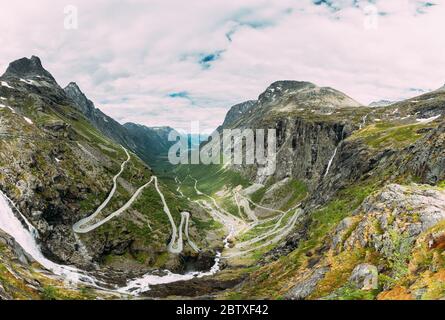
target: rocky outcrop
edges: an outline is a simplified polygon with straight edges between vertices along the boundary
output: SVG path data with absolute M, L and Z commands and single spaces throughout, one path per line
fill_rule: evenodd
M 226 128 L 234 124 L 243 117 L 247 113 L 251 113 L 253 108 L 255 108 L 257 101 L 255 100 L 250 100 L 245 102 L 232 106 L 226 115 L 225 119 L 223 123 L 222 127 Z
M 356 266 L 352 272 L 351 277 L 350 275 L 349 281 L 356 289 L 363 290 L 374 290 L 378 289 L 378 271 L 376 266 L 369 264 L 361 264 Z
M 426 231 L 445 219 L 445 192 L 427 187 L 418 186 L 414 185 L 410 186 L 402 186 L 393 184 L 386 187 L 374 195 L 369 197 L 355 213 L 359 220 L 355 228 L 343 244 L 344 249 L 351 249 L 358 246 L 363 247 L 371 247 L 379 253 L 388 258 L 395 256 L 398 251 L 405 249 L 412 244 L 421 233 Z M 345 231 L 339 231 L 337 235 Z
M 317 269 L 312 273 L 306 279 L 299 282 L 291 289 L 289 291 L 285 296 L 286 299 L 293 300 L 303 300 L 311 295 L 316 288 L 320 280 L 323 279 L 325 275 L 329 268 L 326 267 L 322 267 Z
M 54 78 L 48 71 L 43 68 L 41 61 L 38 57 L 33 56 L 29 59 L 27 58 L 23 58 L 10 63 L 6 71 L 2 77 L 8 79 L 17 77 L 26 79 L 33 78 L 45 78 L 45 80 L 49 81 L 54 84 L 56 83 Z

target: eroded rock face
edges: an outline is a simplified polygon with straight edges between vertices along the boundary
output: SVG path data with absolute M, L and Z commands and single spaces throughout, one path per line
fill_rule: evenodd
M 291 300 L 302 300 L 306 298 L 312 294 L 316 287 L 319 281 L 324 278 L 325 274 L 330 269 L 326 267 L 322 267 L 317 269 L 308 277 L 304 280 L 300 282 L 296 285 L 286 294 L 285 298 Z
M 349 279 L 350 283 L 354 285 L 357 289 L 362 290 L 373 290 L 378 289 L 378 271 L 376 266 L 369 264 L 360 264 L 354 268 L 351 275 Z
M 308 264 L 304 271 L 305 275 L 296 277 L 294 286 L 287 292 L 286 299 L 305 299 L 317 290 L 317 286 L 331 268 L 339 267 L 338 262 L 333 263 L 338 256 L 351 252 L 362 252 L 362 258 L 353 262 L 349 277 L 340 287 L 336 287 L 327 297 L 336 297 L 348 290 L 369 291 L 374 291 L 378 289 L 389 290 L 393 288 L 387 283 L 379 283 L 379 274 L 383 273 L 386 278 L 399 279 L 413 270 L 426 270 L 424 265 L 419 267 L 419 256 L 413 256 L 413 251 L 423 247 L 423 254 L 427 255 L 430 250 L 443 250 L 445 246 L 445 233 L 441 228 L 437 229 L 445 220 L 445 190 L 425 185 L 412 184 L 408 185 L 390 184 L 366 198 L 360 206 L 348 217 L 344 219 L 336 226 L 328 237 L 323 247 L 324 253 L 315 260 L 313 265 L 309 259 Z M 423 288 L 428 286 L 421 281 L 413 289 Z M 430 272 L 438 272 L 437 265 L 431 268 Z
M 344 248 L 365 247 L 372 247 L 378 252 L 388 256 L 395 254 L 394 250 L 400 249 L 395 246 L 395 242 L 401 241 L 412 242 L 422 233 L 434 226 L 445 219 L 445 192 L 420 185 L 403 186 L 392 183 L 376 194 L 369 197 L 365 200 L 361 207 L 356 210 L 355 214 L 358 222 L 356 228 L 344 242 Z M 345 231 L 341 230 L 334 237 L 338 237 Z

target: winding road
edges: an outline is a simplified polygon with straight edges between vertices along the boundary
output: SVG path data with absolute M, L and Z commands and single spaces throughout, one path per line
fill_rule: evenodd
M 236 191 L 232 194 L 240 212 L 240 206 L 244 208 L 249 219 L 254 222 L 249 223 L 232 215 L 218 205 L 216 199 L 202 192 L 198 188 L 198 180 L 189 175 L 185 177 L 194 180 L 194 188 L 197 195 L 206 197 L 211 200 L 211 204 L 203 200 L 193 200 L 208 212 L 216 220 L 223 224 L 230 232 L 224 240 L 224 247 L 227 251 L 222 258 L 231 258 L 244 255 L 251 252 L 278 242 L 290 233 L 301 215 L 300 203 L 286 211 L 279 210 L 265 207 L 254 202 L 249 198 Z M 248 232 L 254 228 L 274 220 L 277 219 L 277 222 L 269 230 L 254 238 L 241 242 L 230 248 L 230 239 L 244 233 Z M 249 203 L 259 208 L 280 214 L 268 219 L 260 220 L 256 217 L 254 212 L 250 208 Z M 283 224 L 283 220 L 288 214 L 295 210 L 295 211 L 289 218 L 287 222 Z M 184 183 L 175 176 L 175 181 L 179 184 Z M 176 190 L 182 195 L 180 184 Z M 238 196 L 244 201 L 239 201 Z
M 108 196 L 105 200 L 96 210 L 92 215 L 82 219 L 73 225 L 73 232 L 80 234 L 85 234 L 93 231 L 126 211 L 133 203 L 144 189 L 154 182 L 155 188 L 160 197 L 163 204 L 163 209 L 169 220 L 171 228 L 171 239 L 168 245 L 168 251 L 177 255 L 183 251 L 183 233 L 184 225 L 185 223 L 185 228 L 184 232 L 188 243 L 193 250 L 199 252 L 200 250 L 196 244 L 190 239 L 189 232 L 189 228 L 190 212 L 181 212 L 181 220 L 179 229 L 179 233 L 164 196 L 158 185 L 158 179 L 156 176 L 152 176 L 149 182 L 139 188 L 132 196 L 122 207 L 95 223 L 92 223 L 108 204 L 115 194 L 117 187 L 117 180 L 123 172 L 126 165 L 131 159 L 130 155 L 126 149 L 122 147 L 128 157 L 121 165 L 121 169 L 113 178 L 113 186 Z

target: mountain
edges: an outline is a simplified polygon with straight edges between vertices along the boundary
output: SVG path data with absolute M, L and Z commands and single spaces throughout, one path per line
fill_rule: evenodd
M 134 145 L 134 149 L 136 153 L 140 154 L 143 160 L 149 163 L 153 163 L 159 160 L 160 157 L 167 155 L 169 149 L 175 142 L 167 140 L 171 131 L 175 130 L 170 127 L 149 127 L 133 123 L 126 123 L 122 126 L 127 130 L 127 136 L 132 139 Z
M 375 101 L 369 104 L 369 107 L 383 107 L 388 106 L 394 103 L 393 101 L 385 100 L 378 100 L 380 101 Z
M 259 165 L 225 165 L 225 171 L 234 170 L 254 184 L 241 190 L 250 197 L 250 209 L 257 218 L 268 217 L 266 207 L 284 211 L 299 205 L 292 225 L 279 224 L 274 228 L 285 235 L 257 231 L 265 245 L 247 245 L 260 258 L 252 264 L 262 266 L 238 286 L 240 295 L 228 293 L 221 296 L 228 298 L 345 299 L 397 299 L 403 296 L 413 299 L 444 297 L 433 290 L 443 269 L 439 262 L 427 263 L 431 257 L 442 252 L 441 246 L 445 217 L 445 143 L 445 96 L 443 91 L 435 91 L 417 97 L 378 108 L 361 106 L 334 89 L 320 89 L 315 85 L 305 82 L 278 82 L 271 85 L 245 113 L 241 112 L 235 122 L 232 118 L 240 106 L 234 106 L 228 113 L 229 120 L 219 129 L 232 128 L 275 128 L 277 133 L 277 169 L 273 175 L 266 176 Z M 420 281 L 418 276 L 431 278 L 431 283 Z M 231 250 L 232 254 L 239 254 L 238 250 L 250 250 L 240 248 Z M 244 262 L 251 261 L 247 253 Z
M 246 113 L 251 113 L 251 110 L 254 108 L 258 101 L 256 100 L 251 100 L 232 106 L 226 116 L 224 121 L 222 125 L 224 127 L 228 127 L 232 124 L 236 123 L 241 117 L 246 115 Z
M 230 109 L 224 122 L 218 129 L 275 129 L 277 136 L 277 169 L 272 175 L 266 175 L 262 165 L 232 164 L 210 166 L 187 166 L 177 171 L 178 176 L 196 178 L 201 192 L 212 194 L 227 211 L 248 221 L 255 226 L 232 239 L 232 246 L 224 251 L 230 268 L 241 266 L 258 268 L 238 285 L 236 292 L 228 290 L 217 297 L 224 299 L 399 299 L 404 296 L 413 299 L 444 297 L 434 289 L 443 270 L 443 265 L 437 260 L 430 265 L 428 261 L 434 256 L 442 254 L 442 237 L 445 232 L 445 184 L 445 96 L 443 91 L 434 91 L 417 97 L 378 108 L 362 106 L 335 89 L 324 89 L 307 82 L 280 81 L 271 85 L 254 101 L 238 104 Z M 194 188 L 192 179 L 187 188 Z M 178 288 L 171 287 L 172 292 L 179 292 Z M 432 281 L 426 282 L 424 276 Z
M 64 91 L 36 57 L 24 58 L 11 63 L 5 74 L 0 77 L 0 188 L 4 204 L 0 209 L 2 223 L 6 221 L 6 207 L 10 206 L 18 219 L 38 236 L 37 242 L 44 256 L 54 262 L 78 267 L 99 274 L 107 273 L 110 283 L 118 283 L 156 267 L 179 271 L 187 268 L 187 260 L 199 265 L 201 257 L 194 248 L 184 244 L 184 249 L 172 254 L 166 246 L 170 239 L 171 223 L 180 224 L 183 210 L 190 210 L 191 217 L 187 224 L 188 237 L 207 252 L 211 252 L 214 240 L 207 240 L 205 234 L 215 232 L 203 228 L 209 216 L 195 205 L 180 197 L 161 181 L 155 189 L 152 170 L 142 158 L 146 154 L 153 154 L 153 150 L 148 150 L 148 143 L 157 143 L 165 138 L 164 130 L 146 129 L 157 134 L 156 140 L 143 141 L 142 148 L 134 142 L 133 137 L 126 128 L 96 109 L 73 82 Z M 116 217 L 86 233 L 74 232 L 74 225 L 83 219 L 92 215 L 110 193 L 113 197 L 91 222 L 97 223 L 129 202 L 128 208 Z M 5 262 L 24 270 L 31 270 L 33 258 L 25 259 L 18 265 L 14 262 L 19 251 L 10 239 L 5 241 L 7 256 L 0 253 L 0 268 Z M 168 202 L 172 221 L 167 217 L 160 193 Z M 214 262 L 204 257 L 205 266 Z M 134 151 L 141 150 L 141 157 Z M 154 149 L 163 147 L 152 145 Z M 0 296 L 3 289 L 0 285 Z
M 43 79 L 55 85 L 56 83 L 55 79 L 48 71 L 43 68 L 40 58 L 33 56 L 29 59 L 27 58 L 23 58 L 10 63 L 6 71 L 1 78 L 8 79 L 22 78 L 31 79 Z
M 73 101 L 72 105 L 78 109 L 96 129 L 109 138 L 133 151 L 141 157 L 141 159 L 150 164 L 157 161 L 160 156 L 167 154 L 168 150 L 172 143 L 168 141 L 168 134 L 173 129 L 168 127 L 152 128 L 146 126 L 130 123 L 122 125 L 96 108 L 93 102 L 86 97 L 76 83 L 72 82 L 63 89 L 68 97 Z
M 36 58 L 13 62 L 0 82 L 0 297 L 4 299 L 37 298 L 77 299 L 148 298 L 263 299 L 397 299 L 444 299 L 443 285 L 445 236 L 445 91 L 439 90 L 377 108 L 361 105 L 340 91 L 301 81 L 276 81 L 256 99 L 232 106 L 219 129 L 274 129 L 277 137 L 276 171 L 268 175 L 263 164 L 182 164 L 174 167 L 161 164 L 169 145 L 166 138 L 173 129 L 168 127 L 151 128 L 132 123 L 121 125 L 99 112 L 74 83 L 63 90 L 51 79 Z M 75 286 L 68 283 L 73 272 L 57 274 L 60 264 L 77 266 Z M 151 168 L 153 162 L 162 173 L 157 186 Z M 84 280 L 92 278 L 100 280 L 101 289 Z
M 67 96 L 69 98 L 73 101 L 72 105 L 78 109 L 89 121 L 93 126 L 106 136 L 118 143 L 132 150 L 136 148 L 135 144 L 129 136 L 129 134 L 123 126 L 113 119 L 105 114 L 100 110 L 95 107 L 94 103 L 85 96 L 76 83 L 71 82 L 64 89 Z

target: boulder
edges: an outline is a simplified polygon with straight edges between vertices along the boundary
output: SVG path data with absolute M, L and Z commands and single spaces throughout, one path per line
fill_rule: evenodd
M 376 266 L 369 264 L 360 264 L 354 268 L 351 275 L 349 279 L 350 283 L 354 285 L 357 289 L 364 290 L 373 290 L 378 289 L 378 271 Z
M 323 267 L 315 270 L 309 277 L 302 281 L 296 284 L 287 294 L 284 298 L 291 300 L 302 300 L 308 297 L 315 289 L 320 280 L 322 280 L 329 269 L 328 267 Z

